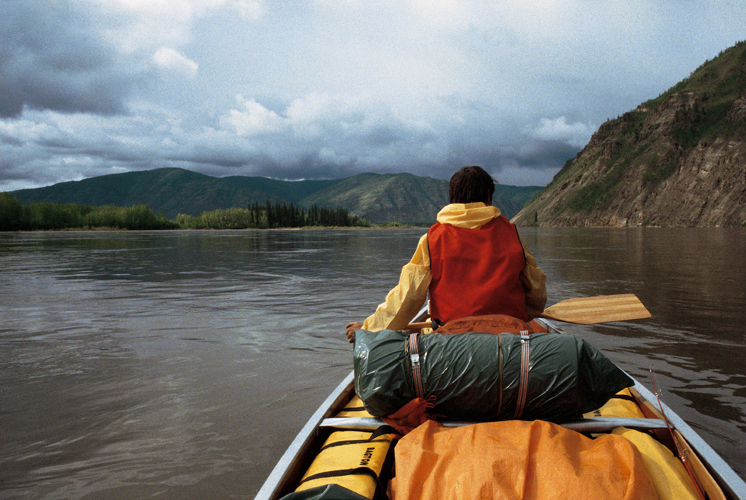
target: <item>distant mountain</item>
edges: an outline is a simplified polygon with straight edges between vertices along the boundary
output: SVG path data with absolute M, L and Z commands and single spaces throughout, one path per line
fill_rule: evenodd
M 332 208 L 342 207 L 352 214 L 374 223 L 395 222 L 411 224 L 428 224 L 433 222 L 438 211 L 448 203 L 448 182 L 427 177 L 420 177 L 409 174 L 361 174 L 344 179 L 320 181 L 282 181 L 258 177 L 244 177 L 240 176 L 217 178 L 181 169 L 166 168 L 147 171 L 107 175 L 78 181 L 60 183 L 43 188 L 20 190 L 12 193 L 23 203 L 46 201 L 56 203 L 74 203 L 97 206 L 106 205 L 129 206 L 143 203 L 156 212 L 173 219 L 180 213 L 195 215 L 212 210 L 246 206 L 251 203 L 293 204 L 307 208 L 313 205 Z M 514 216 L 525 203 L 540 191 L 541 187 L 521 187 L 497 185 L 493 201 L 508 218 Z
M 56 203 L 74 203 L 97 206 L 107 205 L 126 206 L 144 204 L 156 212 L 173 219 L 180 213 L 196 216 L 205 211 L 238 207 L 245 207 L 250 203 L 298 203 L 301 199 L 335 184 L 340 180 L 289 182 L 257 177 L 235 177 L 217 178 L 178 168 L 165 168 L 153 170 L 106 175 L 78 181 L 65 182 L 42 188 L 21 190 L 12 193 L 23 203 L 44 201 Z
M 448 185 L 446 181 L 425 177 L 419 177 L 409 174 L 391 174 L 383 175 L 367 173 L 347 178 L 328 188 L 304 199 L 302 204 L 307 206 L 315 203 L 321 206 L 345 208 L 352 214 L 374 223 L 391 222 L 422 224 L 433 222 L 438 211 L 448 203 Z
M 314 203 L 320 206 L 336 207 L 341 206 L 353 214 L 375 223 L 394 222 L 424 225 L 434 223 L 437 214 L 448 202 L 448 181 L 416 176 L 409 174 L 378 174 L 366 173 L 347 178 L 302 200 L 302 206 L 309 206 Z M 493 202 L 509 218 L 517 214 L 523 205 L 542 189 L 536 186 L 523 187 L 496 185 Z
M 513 220 L 518 225 L 559 226 L 746 226 L 746 42 L 740 42 L 698 68 L 687 78 L 664 93 L 616 119 L 603 124 L 580 153 L 568 162 L 554 178 Z

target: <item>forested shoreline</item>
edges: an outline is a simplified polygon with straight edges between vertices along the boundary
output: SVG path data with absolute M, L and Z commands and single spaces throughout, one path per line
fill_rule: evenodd
M 307 210 L 292 204 L 272 204 L 268 201 L 265 205 L 261 205 L 257 202 L 245 208 L 222 209 L 204 212 L 197 217 L 183 214 L 178 214 L 176 222 L 181 229 L 242 229 L 255 228 L 260 229 L 283 228 L 320 227 L 366 227 L 371 225 L 366 221 L 350 214 L 344 208 L 330 209 L 314 205 Z
M 24 205 L 10 193 L 0 193 L 0 231 L 66 230 L 81 229 L 85 230 L 102 229 L 142 230 L 207 229 L 262 229 L 316 227 L 370 227 L 369 222 L 349 214 L 344 208 L 330 209 L 314 205 L 307 210 L 293 205 L 272 204 L 268 201 L 265 205 L 255 203 L 243 208 L 220 209 L 202 213 L 198 216 L 179 214 L 175 222 L 143 205 L 137 205 L 129 207 L 80 205 L 71 203 L 61 204 L 37 202 Z

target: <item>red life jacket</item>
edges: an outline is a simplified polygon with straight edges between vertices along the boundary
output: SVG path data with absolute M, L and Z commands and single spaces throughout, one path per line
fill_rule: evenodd
M 504 314 L 526 321 L 530 319 L 527 312 L 525 292 L 519 276 L 525 265 L 525 255 L 515 227 L 502 215 L 477 229 L 459 228 L 453 225 L 436 223 L 428 231 L 428 241 L 431 263 L 432 281 L 429 288 L 431 317 L 444 322 L 470 316 Z

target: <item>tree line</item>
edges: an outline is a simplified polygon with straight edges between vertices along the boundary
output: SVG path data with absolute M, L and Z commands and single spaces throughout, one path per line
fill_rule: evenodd
M 37 202 L 24 205 L 15 197 L 8 193 L 0 193 L 0 230 L 10 231 L 17 230 L 51 230 L 74 229 L 102 228 L 125 229 L 175 229 L 179 226 L 173 221 L 162 215 L 157 215 L 145 205 L 137 205 L 129 207 L 105 206 L 92 206 L 69 203 L 61 204 L 46 202 Z
M 170 220 L 162 214 L 156 214 L 145 205 L 126 207 L 81 205 L 72 203 L 62 204 L 39 202 L 24 205 L 14 196 L 9 193 L 0 193 L 0 231 L 84 229 L 102 228 L 140 230 L 191 229 L 222 229 L 320 227 L 335 226 L 339 227 L 370 226 L 368 222 L 350 214 L 342 208 L 330 209 L 314 205 L 308 210 L 296 206 L 269 202 L 264 205 L 255 202 L 244 208 L 223 209 L 205 212 L 198 216 L 179 214 L 176 221 Z
M 364 227 L 371 226 L 368 222 L 353 215 L 343 208 L 331 209 L 314 205 L 307 210 L 292 203 L 288 204 L 271 203 L 268 200 L 264 206 L 256 202 L 243 208 L 222 209 L 205 212 L 196 217 L 184 214 L 179 214 L 176 219 L 179 226 L 186 229 L 236 229 L 257 228 L 261 229 L 276 228 L 327 227 Z

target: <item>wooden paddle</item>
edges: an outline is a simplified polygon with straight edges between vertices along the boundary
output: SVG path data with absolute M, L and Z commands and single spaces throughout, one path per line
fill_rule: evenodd
M 637 296 L 633 294 L 614 295 L 567 299 L 544 310 L 540 317 L 548 319 L 578 324 L 592 324 L 616 321 L 623 321 L 650 318 L 651 314 L 641 302 Z
M 614 295 L 567 299 L 544 310 L 540 317 L 548 319 L 578 324 L 592 324 L 650 318 L 651 314 L 641 302 L 637 296 L 633 294 Z M 420 322 L 407 325 L 406 330 L 415 330 L 431 327 L 431 322 Z

